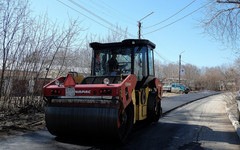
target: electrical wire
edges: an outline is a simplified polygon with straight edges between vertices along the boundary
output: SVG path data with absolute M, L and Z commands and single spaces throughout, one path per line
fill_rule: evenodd
M 197 0 L 193 0 L 193 1 L 177 12 L 169 17 L 155 24 L 144 28 L 145 29 L 147 29 L 158 25 L 172 18 L 184 10 L 196 1 Z
M 112 17 L 112 14 L 106 11 L 107 10 L 103 7 L 105 6 L 100 6 L 97 2 L 99 1 L 97 1 L 93 3 L 92 0 L 88 1 L 84 0 L 78 0 L 80 3 L 89 9 L 94 10 L 98 12 L 98 16 L 99 14 L 100 13 L 106 16 L 111 17 Z
M 103 18 L 99 16 L 87 9 L 82 6 L 78 3 L 72 0 L 67 0 L 69 1 L 73 4 L 82 9 L 94 16 L 106 23 L 112 26 L 115 26 L 113 24 Z
M 124 35 L 120 33 L 109 27 L 108 27 L 101 23 L 91 18 L 77 10 L 70 6 L 59 0 L 55 0 L 62 4 L 71 9 L 77 12 L 87 18 L 100 25 L 107 29 L 108 29 L 123 36 L 124 36 Z
M 155 50 L 154 53 L 157 54 L 160 58 L 169 63 L 176 63 L 172 61 L 167 59 L 162 56 Z
M 67 0 L 69 1 L 73 4 L 82 9 L 89 13 L 97 18 L 110 25 L 110 26 L 117 27 L 111 23 L 103 18 L 97 15 L 89 10 L 82 6 L 78 3 L 76 3 L 76 2 L 72 0 Z M 127 32 L 128 35 L 132 37 L 136 37 L 130 33 Z M 126 32 L 124 31 L 121 29 L 120 28 L 121 32 Z
M 147 35 L 155 32 L 162 29 L 167 27 L 173 24 L 178 22 L 179 21 L 180 21 L 185 18 L 191 15 L 204 7 L 210 4 L 211 3 L 212 3 L 214 2 L 210 2 L 210 3 L 208 3 L 202 6 L 188 14 L 174 21 L 173 22 L 166 25 L 157 29 L 150 32 L 148 32 L 142 35 Z
M 79 13 L 85 17 L 89 19 L 102 26 L 119 34 L 121 35 L 123 34 L 119 33 L 111 28 L 110 28 L 95 20 L 91 18 L 77 10 L 68 5 L 63 2 L 59 0 L 55 0 L 62 4 L 71 9 Z M 174 62 L 167 59 L 162 56 L 156 51 L 154 51 L 160 58 L 168 62 L 173 63 L 174 63 Z
M 111 6 L 105 2 L 103 1 L 105 0 L 98 0 L 99 4 L 95 3 L 93 4 L 96 4 L 100 6 L 101 8 L 105 8 L 104 10 L 108 12 L 106 13 L 112 12 L 119 17 L 121 17 L 123 21 L 124 19 L 126 23 L 127 21 L 128 23 L 135 26 L 136 25 L 134 20 L 136 19 L 134 18 L 133 18 L 130 16 L 124 13 L 123 13 L 116 9 Z M 106 10 L 108 9 L 109 11 Z M 116 15 L 115 18 L 116 20 Z M 111 15 L 113 15 L 112 13 Z
M 182 60 L 180 61 L 186 64 L 192 64 L 185 61 Z

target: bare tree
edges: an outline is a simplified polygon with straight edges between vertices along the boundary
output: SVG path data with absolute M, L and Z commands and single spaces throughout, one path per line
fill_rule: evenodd
M 122 40 L 127 38 L 128 36 L 128 29 L 127 27 L 124 31 L 119 25 L 116 25 L 115 30 L 114 27 L 111 31 L 110 29 L 106 39 L 108 43 L 109 42 L 118 42 Z
M 163 67 L 162 73 L 165 78 L 173 78 L 177 79 L 178 77 L 178 66 L 179 68 L 178 64 L 175 64 L 171 63 L 169 64 L 168 64 L 164 66 Z
M 163 76 L 163 69 L 164 65 L 157 59 L 154 59 L 154 66 L 155 72 L 155 76 L 161 79 L 162 79 L 166 78 Z
M 1 7 L 0 12 L 0 20 L 1 24 L 0 25 L 0 42 L 1 48 L 0 46 L 1 56 L 0 55 L 1 63 L 1 67 L 0 88 L 0 97 L 2 97 L 2 94 L 4 83 L 6 71 L 11 65 L 11 61 L 15 61 L 18 51 L 19 45 L 24 39 L 24 28 L 26 28 L 28 24 L 27 20 L 26 16 L 27 17 L 29 12 L 28 7 L 28 1 L 22 0 L 15 1 L 11 0 L 4 0 L 6 1 L 1 0 L 0 3 Z
M 40 97 L 43 85 L 44 85 L 47 74 L 46 68 L 57 68 L 60 74 L 69 67 L 73 60 L 75 59 L 73 54 L 76 49 L 78 49 L 81 42 L 80 33 L 84 30 L 80 27 L 81 23 L 78 20 L 70 21 L 67 29 L 64 25 L 60 28 L 56 23 L 49 22 L 47 15 L 33 18 L 29 13 L 29 2 L 25 0 L 16 0 L 18 1 L 8 0 L 4 1 L 0 0 L 0 52 L 1 67 L 0 78 L 0 96 L 5 101 L 0 101 L 2 108 L 17 107 L 24 107 L 27 105 L 35 105 L 37 109 L 38 104 L 43 104 Z M 42 77 L 44 73 L 45 78 Z
M 240 1 L 238 0 L 217 0 L 218 3 L 226 3 L 231 4 L 229 3 L 236 4 L 240 4 Z
M 230 42 L 232 47 L 233 45 L 233 48 L 239 48 L 239 42 L 240 36 L 239 32 L 240 26 L 240 1 L 238 0 L 208 0 L 213 3 L 211 4 L 213 5 L 208 6 L 205 11 L 206 15 L 205 20 L 204 18 L 203 23 L 205 31 L 215 38 L 215 39 L 220 40 L 224 43 L 228 45 Z
M 185 71 L 185 75 L 182 77 L 185 79 L 184 83 L 189 87 L 192 89 L 197 89 L 201 88 L 199 84 L 201 73 L 200 69 L 198 67 L 191 64 L 187 64 L 183 66 L 183 67 Z
M 216 90 L 214 91 L 220 90 L 220 85 L 222 80 L 223 82 L 224 78 L 223 75 L 222 77 L 221 68 L 219 67 L 214 67 L 210 68 L 206 68 L 205 72 L 202 79 L 203 79 L 202 81 L 204 84 L 204 88 L 207 90 Z

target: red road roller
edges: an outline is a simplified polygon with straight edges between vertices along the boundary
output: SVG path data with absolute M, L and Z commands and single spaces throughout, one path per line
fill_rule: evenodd
M 148 40 L 140 39 L 128 39 L 121 42 L 109 43 L 98 43 L 96 42 L 89 44 L 93 50 L 91 70 L 91 75 L 85 77 L 74 73 L 70 73 L 65 77 L 60 77 L 52 81 L 43 87 L 43 92 L 45 100 L 47 100 L 47 106 L 45 114 L 45 119 L 47 128 L 51 134 L 61 137 L 68 136 L 76 136 L 82 138 L 88 138 L 93 139 L 106 138 L 115 139 L 119 141 L 125 141 L 135 123 L 142 120 L 147 120 L 150 122 L 157 122 L 162 114 L 161 102 L 162 92 L 162 84 L 159 79 L 154 76 L 154 55 L 153 51 L 156 45 Z

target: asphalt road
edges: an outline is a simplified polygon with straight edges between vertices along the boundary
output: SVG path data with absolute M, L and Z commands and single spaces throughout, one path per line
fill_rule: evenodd
M 152 124 L 143 129 L 143 131 L 139 131 L 133 135 L 131 141 L 123 147 L 119 149 L 162 149 L 171 150 L 178 149 L 182 150 L 186 149 L 201 150 L 205 149 L 224 150 L 240 150 L 240 140 L 235 131 L 228 118 L 226 114 L 224 97 L 221 95 L 216 95 L 199 100 L 184 106 L 173 111 L 169 113 L 159 120 L 158 124 Z
M 188 103 L 204 98 L 214 95 L 220 94 L 220 92 L 212 92 L 206 91 L 204 92 L 188 94 L 185 94 L 177 96 L 165 98 L 163 98 L 161 103 L 162 105 L 163 113 L 165 114 L 169 112 L 178 107 L 180 107 L 187 104 Z
M 176 97 L 172 98 L 164 99 L 163 102 L 168 100 L 172 104 L 173 99 L 178 104 L 178 100 L 187 102 L 189 104 L 178 108 L 172 111 L 169 111 L 173 109 L 164 109 L 166 115 L 156 123 L 145 125 L 141 125 L 135 128 L 126 144 L 122 146 L 114 144 L 110 141 L 106 141 L 98 143 L 84 142 L 78 140 L 70 139 L 71 140 L 58 139 L 51 135 L 45 130 L 7 138 L 0 141 L 0 150 L 30 149 L 38 150 L 45 149 L 53 150 L 84 149 L 120 149 L 118 150 L 127 149 L 165 149 L 169 150 L 174 149 L 192 149 L 196 150 L 209 149 L 233 149 L 240 150 L 240 141 L 225 112 L 225 103 L 221 95 L 212 96 L 190 103 L 186 101 L 187 97 L 191 97 L 191 95 L 184 95 L 177 98 Z

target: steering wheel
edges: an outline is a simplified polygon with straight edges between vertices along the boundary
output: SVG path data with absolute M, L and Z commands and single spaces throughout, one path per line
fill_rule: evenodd
M 131 69 L 127 69 L 127 67 L 130 62 L 120 62 L 122 63 L 118 63 L 123 65 L 119 65 L 120 72 L 123 73 L 127 73 L 125 74 L 131 73 Z

